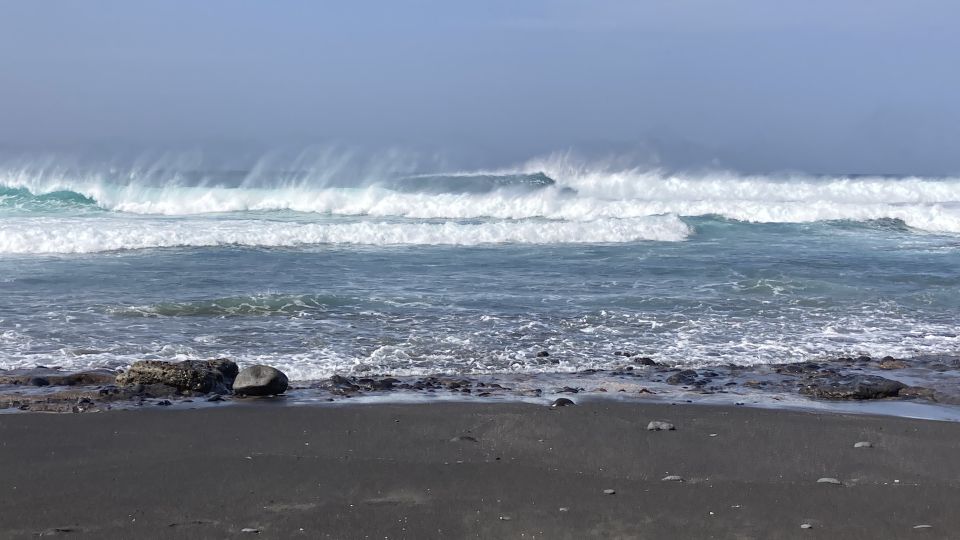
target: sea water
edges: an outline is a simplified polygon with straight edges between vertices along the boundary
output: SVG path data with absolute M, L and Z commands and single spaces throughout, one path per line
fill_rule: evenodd
M 171 166 L 70 168 L 29 163 L 0 169 L 0 369 L 42 366 L 121 368 L 138 359 L 232 358 L 241 364 L 267 363 L 301 381 L 351 373 L 408 375 L 431 374 L 551 373 L 616 367 L 626 351 L 680 366 L 775 364 L 862 354 L 903 357 L 958 354 L 960 343 L 960 178 L 785 175 L 741 175 L 727 172 L 671 173 L 648 169 L 572 166 L 562 161 L 540 160 L 512 170 L 366 174 L 362 179 L 306 170 L 201 170 Z

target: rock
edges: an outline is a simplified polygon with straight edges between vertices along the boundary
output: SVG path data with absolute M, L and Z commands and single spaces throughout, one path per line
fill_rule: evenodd
M 639 364 L 645 366 L 655 366 L 659 365 L 657 362 L 651 359 L 646 357 L 642 357 L 635 361 Z
M 879 362 L 878 367 L 885 370 L 903 369 L 908 367 L 907 363 L 889 356 L 885 357 Z
M 870 442 L 866 441 L 862 441 L 854 443 L 854 448 L 872 448 L 873 446 L 874 445 Z
M 217 402 L 224 401 L 224 398 L 221 396 L 223 395 L 215 394 L 206 399 L 207 402 Z
M 684 481 L 683 477 L 676 475 L 670 475 L 661 479 L 661 481 L 668 482 L 682 482 Z
M 260 533 L 260 529 L 247 527 L 248 528 L 243 528 L 239 531 L 242 533 L 247 533 L 258 534 Z
M 647 430 L 652 431 L 666 431 L 675 430 L 675 426 L 671 423 L 663 421 L 650 421 L 647 426 Z
M 239 395 L 262 396 L 282 394 L 287 390 L 289 384 L 287 376 L 281 371 L 269 366 L 261 365 L 248 366 L 240 371 L 235 380 L 233 386 L 234 393 Z
M 842 483 L 839 479 L 827 477 L 817 479 L 817 484 L 821 484 L 842 485 Z
M 461 435 L 452 438 L 449 442 L 470 442 L 477 443 L 478 441 L 476 438 L 468 435 Z
M 689 370 L 683 370 L 668 377 L 665 382 L 672 385 L 691 385 L 696 382 L 698 375 L 696 371 L 687 369 Z
M 919 524 L 921 525 L 917 525 L 913 526 L 913 529 L 927 529 L 932 528 L 932 526 L 927 524 Z
M 915 386 L 907 386 L 909 387 L 902 388 L 898 394 L 898 396 L 908 398 L 914 398 L 927 399 L 932 401 L 936 401 L 936 391 L 930 388 Z
M 236 364 L 228 360 L 219 359 L 210 361 L 191 360 L 180 362 L 152 361 L 135 361 L 126 372 L 116 377 L 117 384 L 124 386 L 161 384 L 175 388 L 181 392 L 218 393 L 226 393 L 230 390 L 228 382 L 236 373 Z
M 548 357 L 550 356 L 548 351 L 544 350 L 540 351 L 536 354 L 537 359 L 538 358 L 543 358 Z
M 617 492 L 613 489 L 604 489 L 603 492 L 606 495 L 613 495 Z
M 800 393 L 819 398 L 842 400 L 856 400 L 877 399 L 897 396 L 906 385 L 898 381 L 872 375 L 848 375 L 829 379 L 811 381 L 800 388 Z
M 29 369 L 19 369 L 0 371 L 0 384 L 47 386 L 66 386 L 89 385 L 89 386 L 114 384 L 117 376 L 113 371 L 102 369 L 73 372 L 43 367 Z
M 556 408 L 574 405 L 576 404 L 573 401 L 567 398 L 558 398 L 549 406 L 552 408 Z
M 812 524 L 808 523 L 804 523 L 800 525 L 801 530 L 802 529 L 810 529 L 813 527 Z

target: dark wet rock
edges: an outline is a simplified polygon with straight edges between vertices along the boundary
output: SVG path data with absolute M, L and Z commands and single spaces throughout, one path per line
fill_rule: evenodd
M 631 357 L 635 355 L 635 353 L 617 350 L 612 353 L 616 356 Z
M 172 402 L 169 400 L 162 400 L 156 403 L 159 406 L 168 406 L 172 405 Z
M 671 423 L 663 421 L 652 421 L 648 423 L 648 424 L 646 429 L 650 431 L 671 431 L 676 429 L 675 426 Z
M 906 385 L 898 381 L 872 375 L 855 375 L 844 377 L 810 381 L 800 388 L 800 393 L 823 399 L 848 400 L 857 400 L 878 399 L 897 396 Z
M 239 372 L 239 368 L 237 364 L 231 360 L 224 358 L 219 358 L 206 361 L 210 367 L 221 373 L 224 384 L 231 389 Z
M 698 375 L 696 371 L 687 369 L 689 370 L 683 370 L 668 377 L 665 382 L 671 385 L 693 385 L 697 380 Z
M 20 369 L 0 371 L 0 384 L 46 386 L 53 386 L 102 385 L 115 383 L 116 373 L 109 370 L 90 370 L 73 372 L 44 367 L 38 367 L 31 369 Z M 44 380 L 48 384 L 41 384 Z
M 898 396 L 908 398 L 915 398 L 926 399 L 936 401 L 936 391 L 930 388 L 915 386 L 908 386 L 903 388 L 899 391 Z
M 206 401 L 211 402 L 217 402 L 224 401 L 224 399 L 222 395 L 216 394 L 214 394 L 209 397 L 208 397 Z
M 539 358 L 545 358 L 550 356 L 549 352 L 545 350 L 543 350 L 536 353 L 536 357 Z
M 660 364 L 650 358 L 644 357 L 637 359 L 636 362 L 637 363 L 644 366 L 656 366 Z
M 908 367 L 908 364 L 904 361 L 895 359 L 891 357 L 885 357 L 878 363 L 878 367 L 881 369 L 887 370 L 904 369 Z
M 575 394 L 580 392 L 583 389 L 579 388 L 575 388 L 567 386 L 566 386 L 556 391 L 559 393 L 571 393 Z
M 235 394 L 249 396 L 265 396 L 282 394 L 287 390 L 289 383 L 287 376 L 278 369 L 264 365 L 252 365 L 241 370 L 234 381 L 233 388 Z
M 212 392 L 221 393 L 226 393 L 230 390 L 227 382 L 235 376 L 236 364 L 228 360 L 219 359 L 210 361 L 192 360 L 177 362 L 155 361 L 150 360 L 134 362 L 126 372 L 116 377 L 117 384 L 124 386 L 130 386 L 138 384 L 149 385 L 160 384 L 172 387 L 182 392 L 196 392 L 204 394 Z
M 567 398 L 559 398 L 551 403 L 551 408 L 557 408 L 574 405 L 576 404 L 573 401 Z
M 361 391 L 359 385 L 355 384 L 345 377 L 334 374 L 329 381 L 331 391 L 340 395 L 354 393 Z M 422 389 L 422 386 L 416 386 L 421 383 L 419 381 L 412 386 L 413 389 Z
M 869 356 L 867 355 L 861 355 L 855 360 L 859 363 L 867 363 L 871 361 L 873 359 Z

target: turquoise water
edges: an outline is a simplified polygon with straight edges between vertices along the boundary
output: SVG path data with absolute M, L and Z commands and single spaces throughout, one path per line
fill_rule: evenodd
M 251 180 L 247 172 L 123 174 L 19 169 L 0 174 L 0 368 L 35 366 L 120 367 L 142 358 L 178 359 L 228 356 L 242 363 L 263 362 L 281 367 L 296 380 L 319 379 L 336 372 L 409 374 L 438 373 L 558 372 L 618 366 L 616 351 L 629 351 L 679 365 L 769 364 L 856 354 L 911 356 L 960 352 L 960 179 L 865 177 L 745 177 L 725 173 L 678 176 L 655 172 L 572 170 L 542 164 L 535 170 L 424 175 L 323 183 L 306 174 Z

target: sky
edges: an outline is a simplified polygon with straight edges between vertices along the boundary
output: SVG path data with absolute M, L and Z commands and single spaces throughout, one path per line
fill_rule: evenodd
M 508 165 L 553 152 L 573 151 L 587 155 L 627 155 L 651 165 L 675 169 L 715 167 L 746 172 L 800 171 L 816 173 L 960 174 L 960 31 L 960 3 L 943 0 L 785 0 L 616 0 L 354 1 L 137 0 L 102 1 L 0 0 L 0 152 L 123 152 L 163 148 L 245 153 L 329 144 L 358 148 L 399 148 L 441 158 L 452 167 Z

